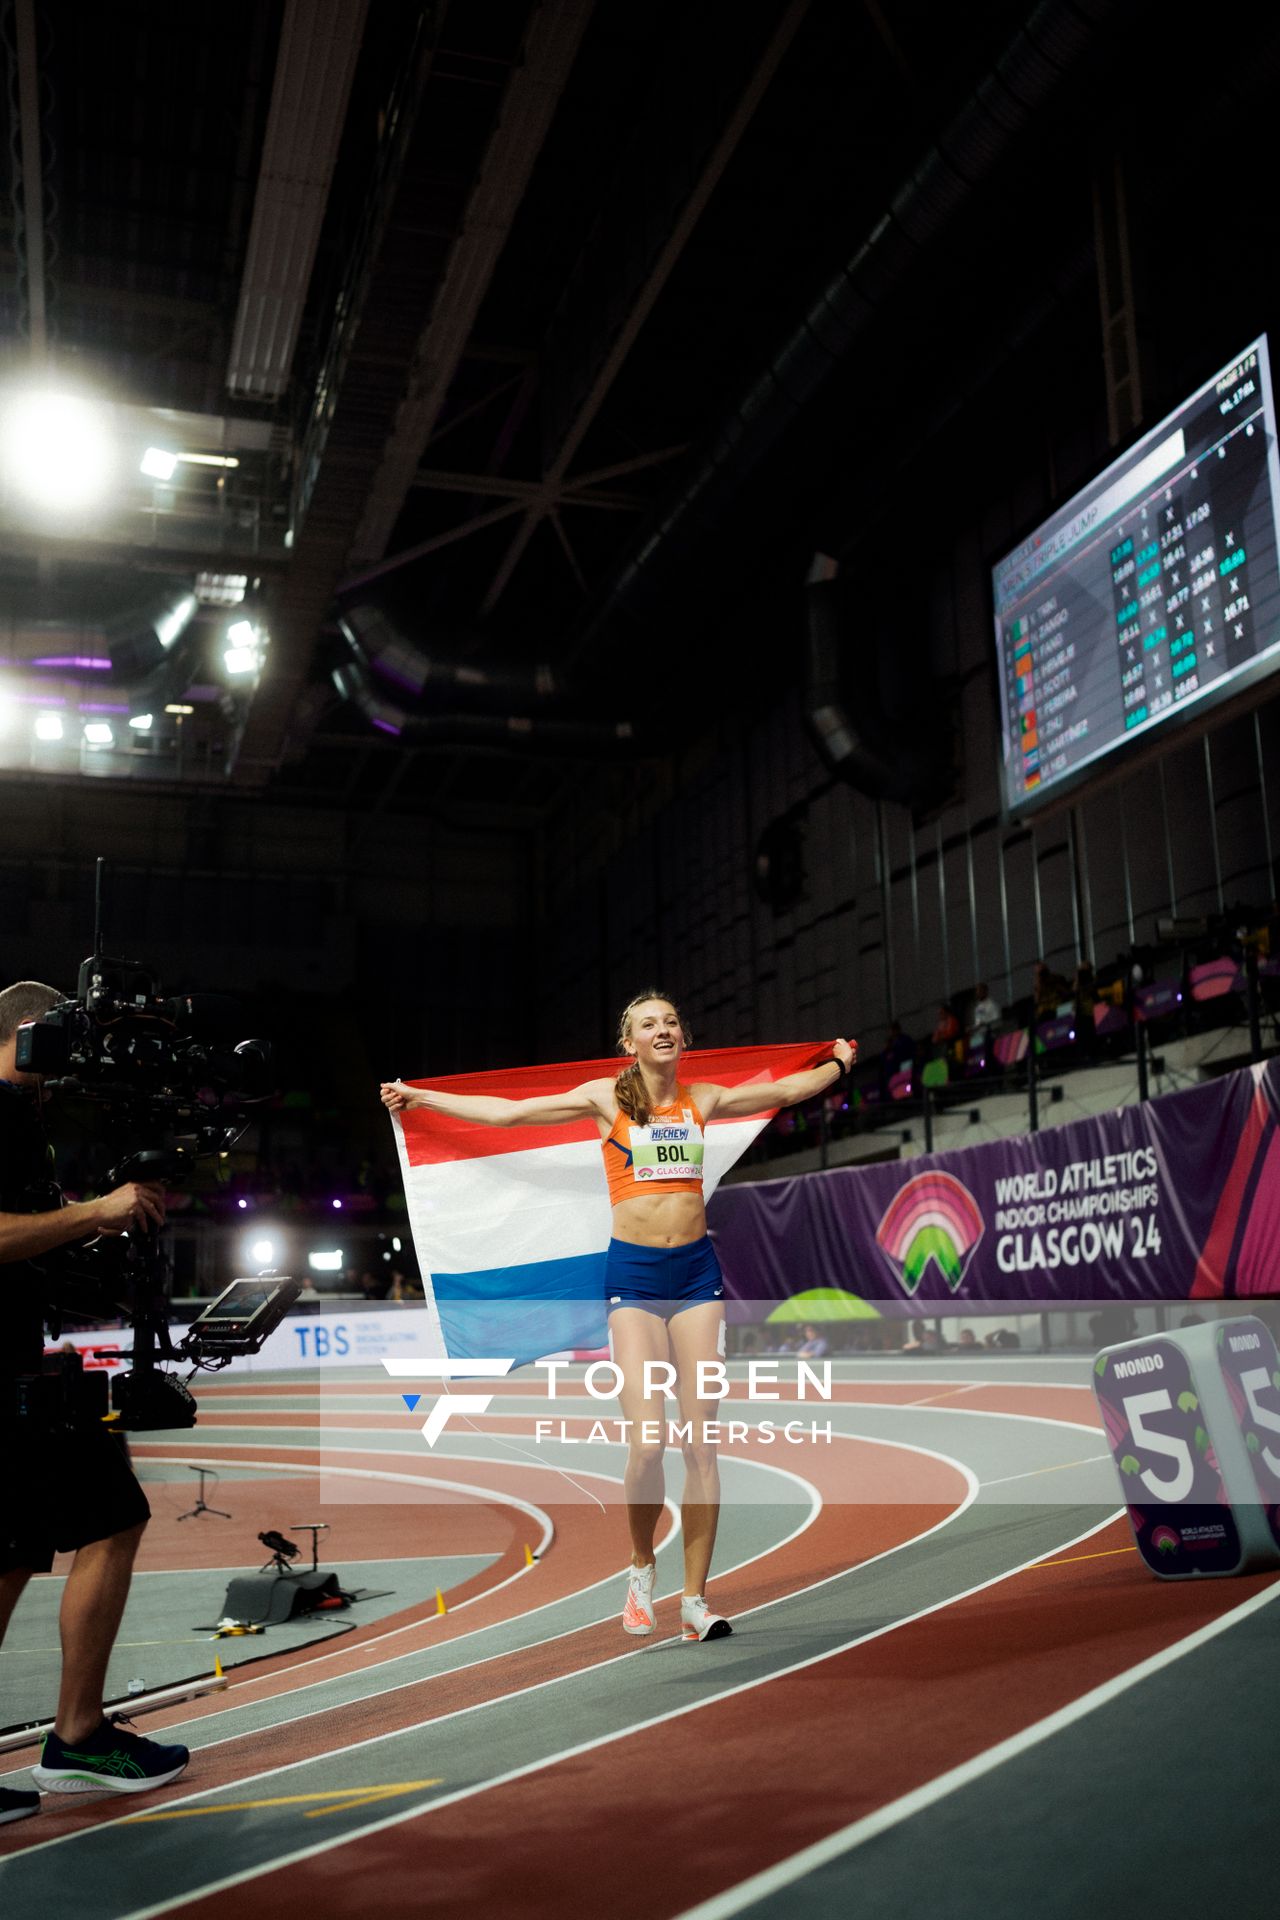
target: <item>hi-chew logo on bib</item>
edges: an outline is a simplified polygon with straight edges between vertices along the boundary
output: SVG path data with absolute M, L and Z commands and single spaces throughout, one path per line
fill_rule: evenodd
M 630 1129 L 633 1176 L 639 1182 L 703 1179 L 704 1137 L 690 1109 L 683 1109 L 683 1121 L 655 1120 L 643 1127 L 633 1125 Z

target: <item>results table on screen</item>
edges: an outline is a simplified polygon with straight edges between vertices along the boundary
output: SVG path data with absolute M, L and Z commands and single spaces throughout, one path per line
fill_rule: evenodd
M 1257 341 L 997 567 L 993 575 L 1003 710 L 1005 799 L 1010 810 L 1079 773 L 1120 742 L 1157 726 L 1175 710 L 1213 696 L 1280 649 L 1275 421 L 1265 340 Z

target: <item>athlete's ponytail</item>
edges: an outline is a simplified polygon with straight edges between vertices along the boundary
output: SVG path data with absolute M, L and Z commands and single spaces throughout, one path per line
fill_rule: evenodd
M 651 1117 L 648 1093 L 638 1061 L 633 1061 L 618 1074 L 615 1083 L 615 1095 L 619 1107 L 636 1125 L 646 1126 Z M 631 1032 L 632 1015 L 637 1007 L 650 1001 L 659 1001 L 671 1006 L 679 1019 L 685 1047 L 692 1046 L 692 1034 L 687 1022 L 671 996 L 655 987 L 637 994 L 622 1011 L 619 1022 L 617 1042 L 619 1052 L 624 1052 Z

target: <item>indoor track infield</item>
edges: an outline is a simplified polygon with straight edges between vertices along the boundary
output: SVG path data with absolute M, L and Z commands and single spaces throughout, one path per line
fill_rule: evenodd
M 143 1564 L 155 1572 L 218 1565 L 211 1519 L 177 1524 L 173 1474 L 194 1460 L 217 1467 L 241 1509 L 331 1519 L 321 1564 L 469 1553 L 443 1613 L 421 1596 L 328 1642 L 277 1653 L 232 1671 L 227 1691 L 144 1715 L 140 1730 L 193 1747 L 183 1780 L 145 1797 L 46 1797 L 38 1817 L 0 1829 L 0 1901 L 6 1914 L 199 1915 L 202 1920 L 370 1913 L 606 1916 L 640 1907 L 648 1914 L 1077 1915 L 1086 1899 L 1135 1916 L 1165 1910 L 1179 1859 L 1229 1891 L 1236 1914 L 1271 1911 L 1269 1804 L 1257 1783 L 1275 1767 L 1277 1576 L 1175 1583 L 1154 1580 L 1131 1547 L 1082 1358 L 954 1356 L 837 1363 L 835 1400 L 803 1414 L 832 1421 L 831 1443 L 784 1449 L 753 1431 L 768 1409 L 732 1398 L 751 1431 L 723 1453 L 724 1502 L 711 1598 L 736 1624 L 729 1640 L 688 1646 L 679 1641 L 680 1535 L 673 1512 L 659 1541 L 659 1633 L 631 1641 L 617 1627 L 627 1536 L 618 1497 L 622 1448 L 581 1442 L 600 1408 L 572 1369 L 549 1404 L 535 1375 L 509 1380 L 474 1424 L 453 1423 L 430 1452 L 381 1371 L 242 1376 L 205 1385 L 195 1432 L 140 1436 L 133 1449 L 156 1509 Z M 31 1749 L 1 1757 L 6 1785 L 24 1785 Z M 557 1438 L 534 1447 L 533 1420 L 552 1416 Z

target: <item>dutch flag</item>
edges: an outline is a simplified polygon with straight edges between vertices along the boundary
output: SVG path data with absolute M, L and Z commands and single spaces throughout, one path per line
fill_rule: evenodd
M 608 1338 L 603 1264 L 612 1226 L 599 1133 L 595 1120 L 497 1129 L 413 1108 L 393 1116 L 409 1221 L 429 1310 L 438 1324 L 439 1358 L 510 1357 L 519 1365 L 565 1349 L 602 1347 Z M 691 1051 L 681 1060 L 681 1084 L 771 1082 L 830 1057 L 830 1043 Z M 520 1099 L 564 1091 L 591 1079 L 616 1076 L 624 1063 L 617 1058 L 408 1081 L 451 1093 Z M 705 1143 L 704 1196 L 708 1200 L 722 1177 L 778 1109 L 771 1107 L 749 1118 L 710 1122 Z

